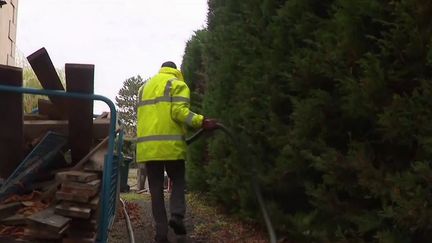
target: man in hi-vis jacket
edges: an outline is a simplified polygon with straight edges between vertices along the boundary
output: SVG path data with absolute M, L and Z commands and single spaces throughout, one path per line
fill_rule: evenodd
M 146 81 L 139 90 L 138 95 L 139 99 L 137 115 L 137 138 L 136 159 L 137 163 L 144 163 L 147 170 L 153 215 L 156 225 L 155 242 L 167 242 L 168 224 L 177 235 L 185 235 L 186 231 L 183 221 L 185 213 L 185 163 L 187 146 L 185 142 L 185 126 L 210 130 L 217 128 L 216 120 L 205 118 L 201 115 L 190 111 L 190 91 L 183 78 L 182 74 L 173 62 L 165 62 L 157 75 Z M 163 188 L 164 178 L 164 169 L 172 181 L 172 191 L 170 197 L 170 219 L 168 223 L 165 209 Z

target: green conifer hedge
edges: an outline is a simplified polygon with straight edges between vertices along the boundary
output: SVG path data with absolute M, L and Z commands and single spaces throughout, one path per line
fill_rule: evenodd
M 429 242 L 432 237 L 432 23 L 432 2 L 417 0 L 243 0 L 209 0 L 208 27 L 197 32 L 188 43 L 182 66 L 185 77 L 193 89 L 194 108 L 208 116 L 218 118 L 235 132 L 243 150 L 238 151 L 228 137 L 218 133 L 213 137 L 191 146 L 188 175 L 190 189 L 204 192 L 215 201 L 222 204 L 232 212 L 259 221 L 260 217 L 250 183 L 251 176 L 256 178 L 262 189 L 272 219 L 280 235 L 285 235 L 294 242 Z

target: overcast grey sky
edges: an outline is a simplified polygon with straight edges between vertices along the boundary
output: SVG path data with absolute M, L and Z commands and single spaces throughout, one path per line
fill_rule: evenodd
M 156 73 L 163 61 L 171 60 L 180 66 L 186 43 L 196 30 L 205 27 L 207 11 L 207 0 L 20 0 L 18 12 L 17 48 L 25 57 L 42 47 L 46 48 L 55 66 L 63 69 L 65 63 L 83 63 L 95 65 L 95 93 L 103 95 L 113 100 L 125 79 L 139 74 L 144 78 L 150 77 Z M 104 105 L 96 101 L 95 108 L 95 113 L 109 109 Z

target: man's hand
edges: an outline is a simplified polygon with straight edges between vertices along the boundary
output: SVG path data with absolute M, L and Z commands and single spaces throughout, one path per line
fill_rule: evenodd
M 214 130 L 218 128 L 217 120 L 215 119 L 210 118 L 206 118 L 203 120 L 202 127 L 205 130 L 210 130 L 208 131 Z

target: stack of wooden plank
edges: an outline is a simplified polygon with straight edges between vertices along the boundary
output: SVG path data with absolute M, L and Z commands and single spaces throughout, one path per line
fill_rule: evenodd
M 67 217 L 71 219 L 71 223 L 67 231 L 63 240 L 64 243 L 73 242 L 94 242 L 97 228 L 96 220 L 99 214 L 98 210 L 99 206 L 100 196 L 99 196 L 101 180 L 99 175 L 95 173 L 79 171 L 58 172 L 57 177 L 61 182 L 61 189 L 56 192 L 56 199 L 60 201 L 55 208 L 55 213 Z
M 32 193 L 38 197 L 26 198 L 29 194 L 12 196 L 16 201 L 5 200 L 0 202 L 0 243 L 3 237 L 21 238 L 21 236 L 34 242 L 47 242 L 80 243 L 95 242 L 98 225 L 101 184 L 104 157 L 107 151 L 107 145 L 100 147 L 95 146 L 99 141 L 107 137 L 109 133 L 110 119 L 108 112 L 96 118 L 93 117 L 93 101 L 58 97 L 50 97 L 38 100 L 38 114 L 26 114 L 22 113 L 23 101 L 22 94 L 0 92 L 0 124 L 0 179 L 6 180 L 22 162 L 41 142 L 48 132 L 58 133 L 67 137 L 67 143 L 49 157 L 57 167 L 48 169 L 32 170 L 32 179 L 26 184 L 14 183 L 25 188 L 18 193 Z M 89 94 L 93 94 L 94 86 L 94 65 L 82 64 L 65 64 L 65 84 L 61 81 L 45 48 L 41 48 L 27 58 L 41 85 L 44 89 Z M 0 84 L 18 86 L 23 86 L 22 69 L 0 65 Z M 82 162 L 82 167 L 78 170 L 74 167 Z M 13 235 L 9 233 L 3 234 L 1 232 L 14 232 Z M 90 152 L 97 147 L 96 153 Z
M 50 199 L 46 203 L 42 202 L 42 196 L 46 193 L 32 193 L 31 195 L 13 196 L 0 205 L 0 231 L 9 232 L 14 232 L 15 237 L 36 242 L 89 243 L 96 241 L 98 227 L 100 194 L 101 190 L 101 171 L 95 172 L 72 170 L 68 170 L 56 173 L 55 183 L 50 184 L 55 186 L 54 198 Z M 0 233 L 0 242 L 3 242 L 1 238 L 4 234 Z M 59 181 L 60 188 L 56 185 Z M 89 159 L 94 163 L 94 159 Z

